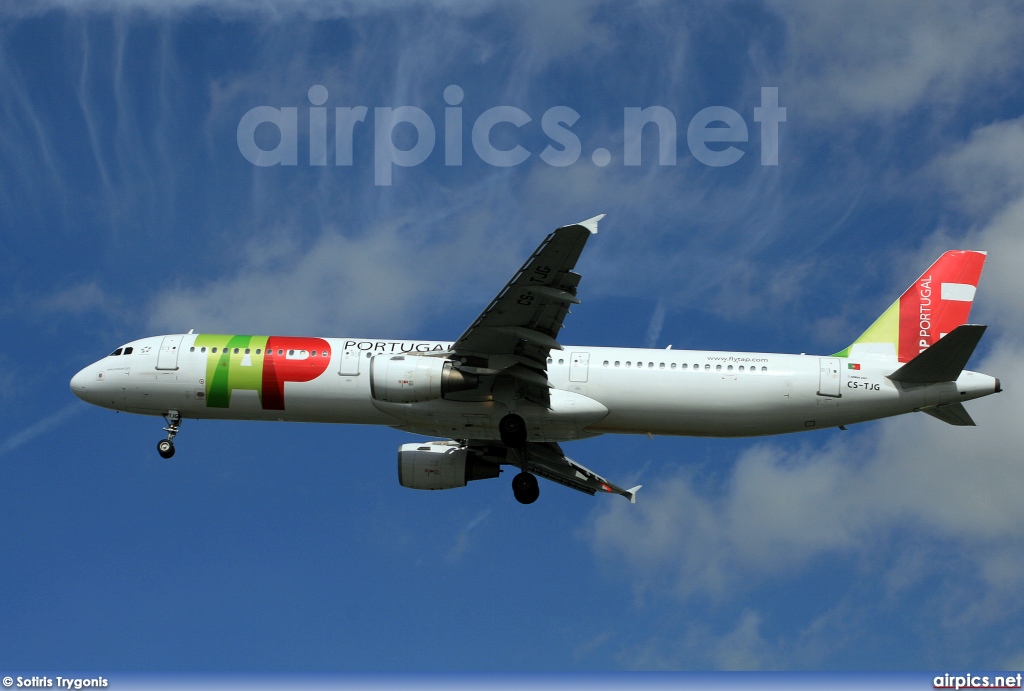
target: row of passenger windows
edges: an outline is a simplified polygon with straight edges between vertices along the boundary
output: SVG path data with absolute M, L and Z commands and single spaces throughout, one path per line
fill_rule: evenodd
M 679 369 L 688 371 L 690 367 L 688 363 L 683 363 L 680 365 L 676 363 L 671 363 L 667 366 L 665 362 L 660 362 L 657 367 L 662 370 L 667 368 L 673 370 Z M 757 372 L 758 368 L 752 364 L 748 370 L 745 365 L 740 365 L 735 370 L 741 372 Z M 606 359 L 603 363 L 603 367 L 623 367 L 623 363 L 617 360 L 612 363 Z M 645 362 L 635 362 L 635 368 L 640 369 L 645 368 Z M 655 362 L 646 362 L 646 369 L 655 369 Z M 625 361 L 624 368 L 633 368 L 634 364 L 632 361 Z M 698 371 L 701 369 L 699 364 L 695 363 L 691 366 L 693 371 Z M 704 371 L 711 371 L 711 364 L 704 364 Z M 715 371 L 723 371 L 723 366 L 719 364 L 715 366 Z M 725 367 L 725 371 L 734 371 L 733 365 L 729 365 Z M 557 364 L 562 365 L 566 364 L 564 358 L 559 358 Z M 760 372 L 767 372 L 768 368 L 765 366 L 760 367 Z M 548 363 L 551 364 L 554 362 L 553 358 L 548 357 Z
M 679 365 L 670 362 L 669 369 L 679 369 L 686 370 L 690 369 L 688 363 L 683 363 Z M 602 363 L 604 367 L 614 366 L 615 368 L 622 366 L 620 361 L 614 361 L 613 364 L 606 360 Z M 740 372 L 748 371 L 744 365 L 740 365 L 735 369 Z M 698 371 L 701 369 L 699 364 L 695 363 L 691 366 L 694 371 Z M 653 369 L 655 366 L 655 362 L 647 362 L 647 369 Z M 752 364 L 749 368 L 749 372 L 757 372 L 758 368 Z M 644 362 L 636 362 L 635 367 L 639 369 L 644 367 Z M 659 369 L 666 370 L 666 363 L 662 362 L 658 364 Z M 711 370 L 711 364 L 705 364 L 703 368 L 705 372 Z M 725 371 L 734 371 L 734 365 L 729 365 L 725 367 Z M 715 366 L 715 371 L 722 371 L 723 367 L 720 363 Z M 624 363 L 625 368 L 629 368 L 633 366 L 630 360 Z M 765 366 L 760 367 L 760 372 L 767 372 L 768 368 Z
M 305 350 L 287 350 L 288 356 L 297 356 L 301 358 L 318 356 L 318 352 L 314 351 L 310 352 Z M 249 348 L 241 349 L 236 347 L 232 350 L 233 354 L 239 354 L 243 352 L 247 355 L 252 353 Z M 211 347 L 210 352 L 214 354 L 218 353 L 218 347 Z M 207 347 L 199 347 L 198 352 L 207 353 Z M 254 350 L 256 355 L 262 354 L 262 349 L 258 348 Z M 277 349 L 277 355 L 284 355 L 284 349 Z M 322 351 L 321 357 L 328 357 L 328 351 Z M 194 347 L 190 347 L 190 352 L 196 352 L 198 348 Z M 227 352 L 229 348 L 220 348 L 221 353 Z M 273 349 L 268 349 L 267 354 L 273 356 Z
M 118 348 L 109 355 L 111 356 L 130 355 L 133 351 L 133 347 L 129 346 L 129 347 Z

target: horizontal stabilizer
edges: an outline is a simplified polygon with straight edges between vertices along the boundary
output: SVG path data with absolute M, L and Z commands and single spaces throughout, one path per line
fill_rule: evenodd
M 983 325 L 962 324 L 954 329 L 893 373 L 888 378 L 893 381 L 897 381 L 909 384 L 927 384 L 957 380 L 987 327 Z
M 951 404 L 940 405 L 922 409 L 921 411 L 930 415 L 951 425 L 958 426 L 977 426 L 961 403 L 953 403 Z

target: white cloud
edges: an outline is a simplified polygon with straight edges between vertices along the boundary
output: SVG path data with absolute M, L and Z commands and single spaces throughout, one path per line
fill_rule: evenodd
M 950 201 L 954 207 L 976 220 L 976 225 L 962 240 L 964 247 L 989 251 L 976 302 L 974 316 L 990 323 L 996 337 L 1024 346 L 1024 270 L 1024 185 L 1024 170 L 1019 163 L 1024 157 L 1024 117 L 995 123 L 974 130 L 966 142 L 938 155 L 927 170 L 942 181 L 955 195 Z
M 645 343 L 645 347 L 650 348 L 654 348 L 658 346 L 658 340 L 664 325 L 666 310 L 663 301 L 659 300 L 656 305 L 650 321 L 648 327 Z
M 899 116 L 923 104 L 954 106 L 959 99 L 983 86 L 987 89 L 1019 73 L 1019 47 L 1024 29 L 1024 18 L 1016 5 L 996 2 L 963 3 L 956 0 L 922 3 L 911 0 L 858 3 L 807 1 L 794 3 L 772 0 L 771 4 L 786 27 L 785 63 L 781 72 L 799 96 L 789 95 L 802 103 L 802 113 L 822 118 L 881 117 Z
M 96 281 L 91 280 L 47 293 L 32 295 L 25 295 L 12 291 L 5 304 L 0 305 L 0 316 L 27 315 L 48 320 L 69 316 L 100 315 L 124 320 L 127 311 L 122 297 L 105 291 Z
M 55 313 L 79 314 L 95 311 L 102 308 L 115 308 L 120 301 L 115 297 L 108 294 L 98 285 L 94 282 L 90 281 L 61 290 L 51 295 L 42 296 L 33 300 L 31 307 L 33 311 L 49 315 Z
M 930 585 L 919 620 L 932 629 L 935 649 L 1021 615 L 1019 593 L 1024 586 L 1024 507 L 1020 488 L 1024 486 L 1024 431 L 1018 419 L 1024 404 L 1024 318 L 1022 312 L 1024 249 L 1024 187 L 1010 160 L 1023 141 L 1020 120 L 981 127 L 961 146 L 937 156 L 927 170 L 963 194 L 954 203 L 979 221 L 965 237 L 944 227 L 920 244 L 921 265 L 951 245 L 990 250 L 973 319 L 993 325 L 971 367 L 1001 378 L 1005 392 L 967 404 L 978 428 L 955 428 L 918 414 L 868 424 L 849 433 L 834 432 L 822 446 L 770 440 L 741 452 L 721 492 L 698 491 L 698 480 L 686 466 L 667 478 L 649 479 L 636 506 L 607 505 L 594 516 L 590 534 L 594 550 L 610 562 L 624 564 L 641 594 L 668 587 L 688 602 L 710 595 L 714 601 L 735 601 L 753 589 L 801 575 L 826 556 L 859 563 L 858 583 L 881 596 L 872 606 L 877 614 L 900 609 L 905 595 Z M 820 663 L 842 638 L 869 636 L 870 625 L 852 611 L 842 595 L 832 608 L 803 625 L 797 640 L 775 650 L 793 665 Z M 760 645 L 759 618 L 737 626 L 737 635 Z M 704 651 L 711 657 L 717 648 L 709 642 Z
M 490 516 L 492 510 L 486 509 L 474 517 L 466 526 L 458 532 L 454 544 L 447 554 L 447 561 L 450 563 L 458 562 L 466 551 L 470 546 L 470 532 Z
M 967 141 L 960 144 L 950 151 L 938 155 L 929 167 L 930 171 L 942 180 L 955 197 L 955 201 L 972 214 L 984 215 L 994 209 L 1001 209 L 1010 201 L 1024 194 L 1024 168 L 1020 165 L 1024 157 L 1024 117 L 1014 120 L 997 122 L 980 127 L 972 131 Z
M 150 325 L 157 330 L 185 331 L 189 328 L 209 332 L 311 334 L 406 337 L 410 328 L 420 326 L 452 300 L 452 293 L 472 282 L 495 266 L 494 247 L 484 247 L 479 226 L 469 224 L 463 233 L 446 236 L 416 234 L 416 226 L 398 221 L 379 225 L 357 236 L 349 236 L 332 227 L 307 244 L 283 230 L 277 237 L 255 239 L 241 249 L 244 259 L 234 272 L 195 286 L 178 286 L 161 292 L 152 303 Z M 474 294 L 483 308 L 491 295 Z M 443 338 L 452 334 L 426 334 L 421 336 Z
M 771 578 L 792 575 L 819 554 L 866 554 L 891 531 L 911 527 L 937 539 L 961 541 L 965 557 L 987 567 L 980 576 L 993 588 L 1002 591 L 1006 577 L 1024 587 L 1024 571 L 1017 575 L 988 561 L 995 552 L 1024 538 L 1024 506 L 1018 489 L 1024 485 L 1024 465 L 1019 462 L 1019 449 L 1024 447 L 1024 432 L 1014 420 L 1024 405 L 1024 391 L 1012 387 L 1000 394 L 969 405 L 979 428 L 953 428 L 919 414 L 873 424 L 876 428 L 859 434 L 835 432 L 822 449 L 807 445 L 791 450 L 775 441 L 758 444 L 740 455 L 722 496 L 700 494 L 685 470 L 667 479 L 647 480 L 644 497 L 634 506 L 610 505 L 596 516 L 591 530 L 596 552 L 635 567 L 642 586 L 652 585 L 649 574 L 669 579 L 682 597 L 703 593 L 721 597 Z M 1015 349 L 1002 348 L 976 366 L 1010 380 L 1024 381 L 1024 364 Z
M 711 669 L 735 671 L 750 671 L 779 669 L 782 652 L 782 646 L 768 642 L 761 633 L 762 617 L 757 611 L 746 609 L 739 614 L 732 629 L 718 633 L 702 623 L 692 623 L 685 625 L 683 633 L 677 636 L 656 636 L 640 645 L 619 653 L 619 660 L 626 668 L 644 670 L 680 670 Z

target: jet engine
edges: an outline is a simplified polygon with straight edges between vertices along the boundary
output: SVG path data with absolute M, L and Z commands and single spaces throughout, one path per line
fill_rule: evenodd
M 400 447 L 398 454 L 398 467 L 399 481 L 402 486 L 415 489 L 434 490 L 447 489 L 466 486 L 468 481 L 495 478 L 502 472 L 498 463 L 479 458 L 454 442 L 406 443 Z
M 411 403 L 442 398 L 445 394 L 473 389 L 478 386 L 479 378 L 475 375 L 456 369 L 453 362 L 442 358 L 405 355 L 378 355 L 373 358 L 371 366 L 371 395 L 376 400 L 394 403 Z

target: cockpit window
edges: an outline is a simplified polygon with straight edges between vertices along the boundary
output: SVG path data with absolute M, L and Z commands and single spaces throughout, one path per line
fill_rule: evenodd
M 133 347 L 125 347 L 123 353 L 124 355 L 128 355 L 132 354 L 133 350 Z
M 109 355 L 112 356 L 119 356 L 123 353 L 123 348 L 118 348 Z

